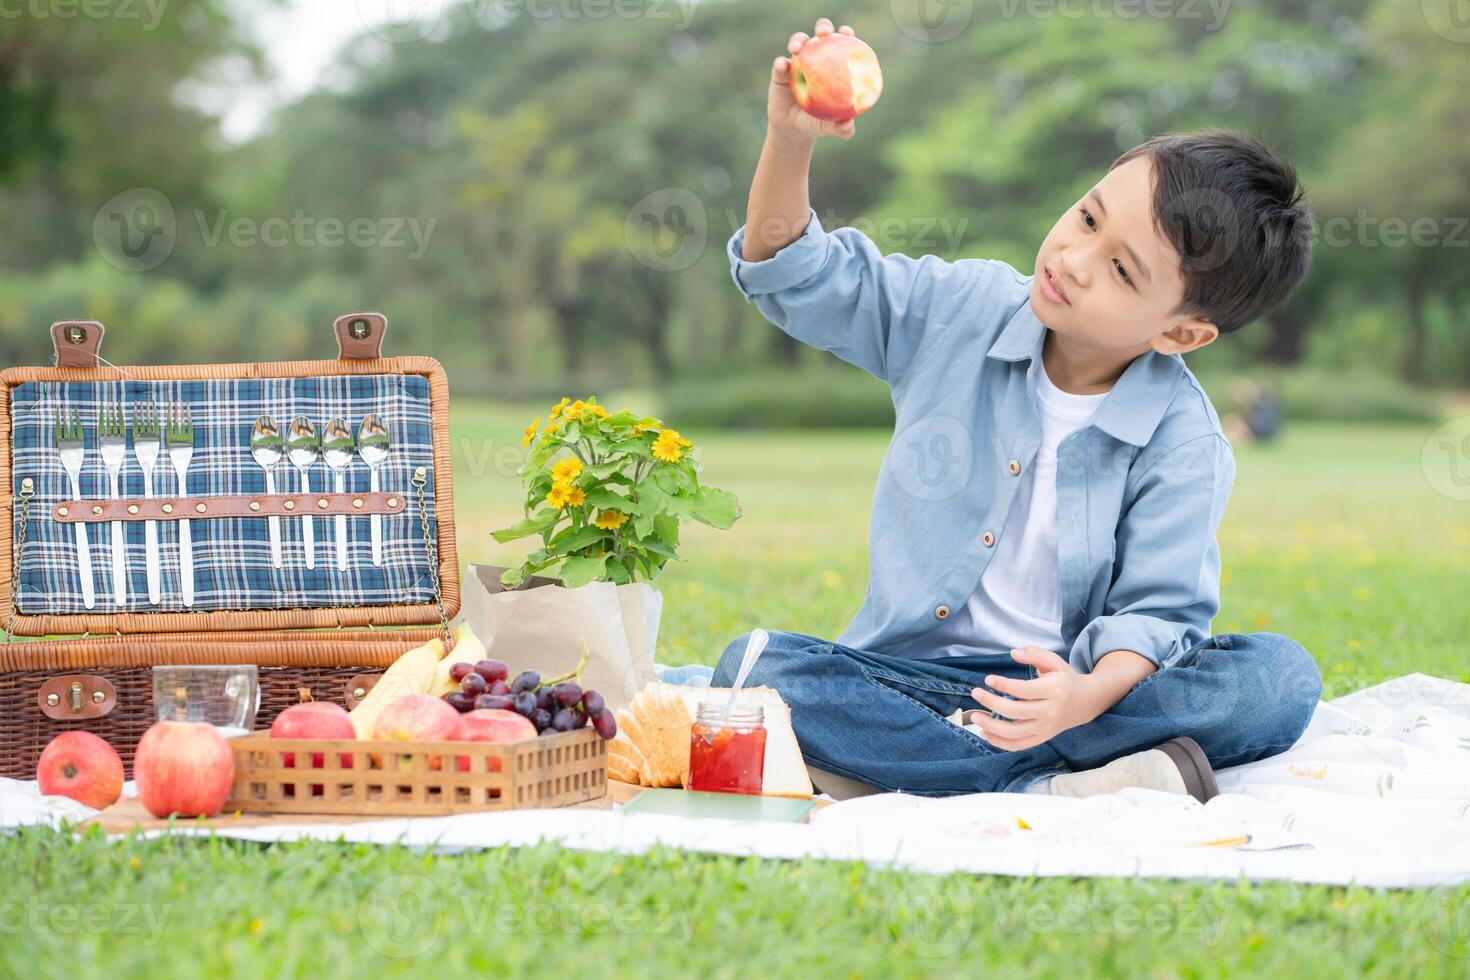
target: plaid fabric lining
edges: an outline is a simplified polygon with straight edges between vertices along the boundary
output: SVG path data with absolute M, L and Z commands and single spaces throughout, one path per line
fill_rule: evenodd
M 425 604 L 434 602 L 431 570 L 425 552 L 412 473 L 420 465 L 429 471 L 426 499 L 431 534 L 436 536 L 429 381 L 419 376 L 363 375 L 304 378 L 150 382 L 25 383 L 12 390 L 13 495 L 17 501 L 22 479 L 32 477 L 36 490 L 17 569 L 19 612 L 27 615 L 84 613 L 74 528 L 51 520 L 51 506 L 72 494 L 56 445 L 54 424 L 60 408 L 79 410 L 86 430 L 86 456 L 80 481 L 82 497 L 108 497 L 108 479 L 97 447 L 97 421 L 101 402 L 122 403 L 129 428 L 127 454 L 119 482 L 123 497 L 142 496 L 144 476 L 133 451 L 131 430 L 135 407 L 151 399 L 157 405 L 188 404 L 194 422 L 195 452 L 186 476 L 189 496 L 264 493 L 265 472 L 250 456 L 249 436 L 256 417 L 271 414 L 284 431 L 295 415 L 307 415 L 323 431 L 329 419 L 342 415 L 355 430 L 367 413 L 382 415 L 391 435 L 391 454 L 378 472 L 382 491 L 399 493 L 410 503 L 406 513 L 382 516 L 383 567 L 372 565 L 369 517 L 348 517 L 348 570 L 340 573 L 335 564 L 335 528 L 331 517 L 314 517 L 315 569 L 305 567 L 301 517 L 280 518 L 284 568 L 271 564 L 267 518 L 192 519 L 195 596 L 193 611 Z M 186 611 L 181 600 L 177 525 L 158 522 L 162 604 L 152 607 L 147 596 L 144 521 L 125 522 L 128 579 L 126 605 L 115 606 L 111 567 L 111 525 L 87 525 L 97 601 L 92 613 Z M 177 476 L 164 450 L 153 472 L 154 496 L 179 495 Z M 284 459 L 274 471 L 276 492 L 303 492 L 300 472 Z M 355 455 L 345 474 L 347 493 L 369 489 L 369 468 Z M 309 471 L 311 491 L 334 490 L 334 474 L 320 461 Z

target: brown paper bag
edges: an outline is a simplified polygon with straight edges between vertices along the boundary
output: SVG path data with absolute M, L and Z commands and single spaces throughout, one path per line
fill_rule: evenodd
M 508 591 L 500 583 L 501 567 L 470 565 L 462 586 L 461 613 L 455 622 L 467 622 L 493 658 L 508 664 L 512 678 L 523 669 L 535 669 L 545 678 L 574 670 L 586 640 L 590 659 L 582 675 L 581 686 L 599 691 L 612 711 L 626 707 L 634 695 L 654 678 L 654 655 L 663 597 L 646 582 L 620 586 L 600 581 L 568 590 L 553 580 L 533 576 L 520 588 Z

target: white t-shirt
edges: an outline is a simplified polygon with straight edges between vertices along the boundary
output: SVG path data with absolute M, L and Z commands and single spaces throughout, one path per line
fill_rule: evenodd
M 1107 393 L 1080 395 L 1061 391 L 1051 381 L 1040 364 L 1036 387 L 1041 421 L 1041 443 L 1033 462 L 1016 478 L 1021 481 L 995 545 L 996 552 L 963 609 L 958 609 L 936 630 L 939 647 L 927 656 L 942 657 L 979 653 L 1008 653 L 1012 648 L 1033 645 L 1067 656 L 1061 644 L 1060 575 L 1057 553 L 1057 502 L 1056 493 L 1057 447 L 1066 436 L 1087 425 Z

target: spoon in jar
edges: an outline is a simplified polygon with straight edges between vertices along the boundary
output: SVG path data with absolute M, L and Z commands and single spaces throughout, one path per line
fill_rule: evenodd
M 351 462 L 354 451 L 354 434 L 344 418 L 338 417 L 331 420 L 327 425 L 322 445 L 324 461 L 335 474 L 335 493 L 346 494 L 345 472 Z M 338 571 L 346 571 L 348 546 L 347 519 L 345 514 L 336 514 L 335 519 L 336 553 Z
M 390 435 L 385 422 L 377 413 L 366 415 L 359 430 L 357 443 L 359 455 L 370 470 L 370 492 L 377 493 L 380 489 L 378 469 L 387 461 L 390 450 Z M 382 515 L 374 512 L 370 517 L 372 561 L 375 566 L 383 565 L 382 544 Z
M 738 694 L 768 642 L 769 636 L 765 629 L 757 628 L 750 633 L 741 663 L 728 700 L 723 711 L 723 716 L 728 717 L 735 705 Z
M 309 471 L 317 462 L 321 453 L 320 438 L 313 422 L 307 416 L 298 416 L 291 421 L 286 440 L 287 455 L 291 463 L 300 472 L 302 493 L 311 494 Z M 304 511 L 301 515 L 305 564 L 308 569 L 315 569 L 314 519 L 310 513 Z

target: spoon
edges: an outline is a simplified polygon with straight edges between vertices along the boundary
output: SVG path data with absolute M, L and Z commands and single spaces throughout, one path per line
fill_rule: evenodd
M 370 492 L 376 493 L 380 489 L 378 468 L 387 461 L 390 450 L 390 436 L 385 422 L 378 414 L 372 413 L 365 417 L 359 430 L 357 442 L 359 455 L 370 470 Z M 372 560 L 375 566 L 382 566 L 382 515 L 374 512 L 370 517 Z
M 344 418 L 336 417 L 327 424 L 322 445 L 324 461 L 335 474 L 335 493 L 346 494 L 345 472 L 351 462 L 354 451 L 354 434 Z M 337 570 L 346 572 L 348 543 L 346 514 L 336 514 L 335 519 Z
M 309 470 L 317 463 L 321 451 L 320 438 L 312 421 L 305 416 L 298 416 L 292 420 L 287 436 L 286 445 L 289 461 L 300 471 L 302 492 L 307 494 L 311 493 Z M 315 569 L 314 520 L 310 513 L 303 512 L 301 516 L 306 568 Z
M 726 718 L 735 705 L 738 694 L 768 642 L 769 637 L 766 630 L 758 628 L 751 632 L 743 655 L 741 664 L 735 680 L 728 700 L 724 708 L 723 714 Z
M 262 415 L 255 421 L 250 438 L 250 450 L 255 462 L 263 468 L 265 473 L 265 494 L 270 495 L 275 493 L 273 469 L 281 460 L 283 453 L 282 435 L 278 425 L 270 415 Z M 279 518 L 271 515 L 268 519 L 269 537 L 273 564 L 277 568 L 283 567 Z

